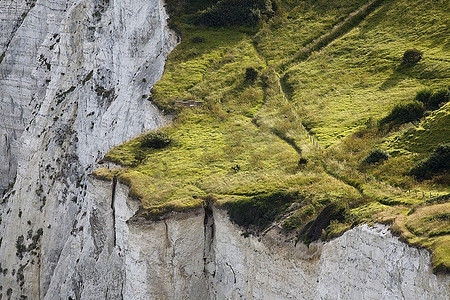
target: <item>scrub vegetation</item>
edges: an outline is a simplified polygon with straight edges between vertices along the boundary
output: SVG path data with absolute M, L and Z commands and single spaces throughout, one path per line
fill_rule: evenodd
M 228 210 L 233 221 L 255 234 L 262 233 L 272 226 L 281 226 L 287 234 L 307 243 L 319 238 L 326 241 L 359 224 L 379 222 L 392 225 L 392 231 L 409 243 L 428 248 L 432 253 L 435 271 L 449 272 L 450 268 L 450 174 L 449 170 L 450 110 L 448 86 L 450 77 L 450 37 L 448 1 L 390 0 L 381 1 L 345 0 L 204 1 L 170 0 L 167 5 L 171 16 L 170 25 L 182 36 L 182 41 L 169 56 L 163 77 L 153 88 L 149 100 L 165 112 L 175 114 L 172 124 L 115 147 L 104 159 L 122 165 L 116 169 L 101 168 L 93 174 L 108 181 L 115 176 L 130 187 L 130 194 L 142 202 L 141 215 L 154 218 L 169 211 L 203 207 L 206 201 Z M 201 101 L 196 107 L 179 106 L 180 101 Z M 217 18 L 238 9 L 240 18 Z

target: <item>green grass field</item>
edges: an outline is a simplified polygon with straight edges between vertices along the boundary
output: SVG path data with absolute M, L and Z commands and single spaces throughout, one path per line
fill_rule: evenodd
M 237 223 L 257 231 L 263 230 L 272 222 L 277 222 L 307 243 L 316 238 L 330 239 L 361 223 L 381 222 L 392 225 L 393 231 L 412 244 L 424 246 L 431 250 L 436 271 L 450 271 L 449 221 L 450 177 L 448 170 L 429 179 L 420 181 L 408 175 L 408 171 L 441 143 L 450 142 L 450 104 L 446 104 L 411 123 L 387 127 L 377 123 L 398 104 L 413 100 L 417 92 L 424 87 L 435 89 L 448 87 L 450 74 L 450 35 L 448 1 L 433 1 L 391 0 L 381 1 L 358 22 L 349 21 L 348 15 L 366 4 L 364 0 L 342 1 L 277 1 L 278 9 L 272 19 L 262 18 L 256 27 L 231 27 L 217 28 L 191 25 L 195 13 L 215 2 L 172 0 L 167 4 L 172 16 L 171 23 L 182 35 L 182 42 L 169 56 L 163 78 L 152 88 L 150 100 L 163 110 L 176 114 L 173 123 L 161 129 L 172 141 L 167 147 L 160 149 L 147 148 L 141 144 L 145 134 L 113 149 L 104 159 L 123 165 L 119 170 L 98 169 L 93 175 L 110 181 L 114 175 L 129 186 L 131 195 L 143 201 L 140 213 L 149 217 L 157 216 L 171 210 L 182 210 L 205 206 L 205 198 L 230 211 L 230 217 Z M 416 47 L 424 53 L 421 61 L 411 66 L 402 65 L 403 51 Z M 387 150 L 390 159 L 372 164 L 362 163 L 368 153 L 377 148 Z M 202 107 L 192 108 L 175 106 L 175 101 L 200 100 Z M 317 217 L 325 224 L 321 235 L 313 234 Z M 326 42 L 315 44 L 315 50 L 299 56 L 313 40 Z M 256 80 L 246 77 L 248 68 L 258 71 Z M 319 39 L 330 32 L 335 32 L 331 38 Z

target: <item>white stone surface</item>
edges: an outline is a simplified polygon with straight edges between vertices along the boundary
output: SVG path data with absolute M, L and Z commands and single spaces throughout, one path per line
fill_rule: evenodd
M 391 234 L 387 227 L 382 225 L 377 225 L 373 227 L 363 225 L 346 233 L 341 237 L 332 241 L 324 246 L 319 266 L 320 273 L 316 290 L 318 299 L 432 299 L 450 299 L 450 276 L 440 275 L 436 276 L 432 272 L 430 253 L 423 249 L 418 249 L 401 242 Z
M 215 299 L 315 299 L 315 287 L 318 274 L 317 268 L 321 251 L 321 244 L 312 244 L 309 248 L 302 244 L 295 244 L 291 242 L 284 242 L 283 237 L 272 231 L 262 239 L 251 236 L 245 238 L 239 228 L 230 222 L 228 216 L 222 211 L 214 209 L 215 237 L 213 242 L 215 253 L 215 275 L 212 281 Z
M 99 187 L 90 183 L 87 176 L 93 169 L 95 164 L 109 149 L 147 130 L 160 127 L 168 120 L 146 99 L 151 87 L 161 76 L 166 58 L 177 42 L 177 37 L 167 27 L 167 17 L 161 0 L 39 0 L 0 1 L 0 54 L 2 58 L 0 66 L 0 193 L 16 177 L 15 183 L 0 204 L 1 223 L 0 228 L 0 261 L 3 272 L 0 276 L 0 295 L 14 299 L 26 296 L 30 299 L 91 299 L 96 298 L 121 299 L 123 266 L 120 247 L 114 247 L 111 199 L 111 187 Z M 117 218 L 115 224 L 122 237 L 126 232 Z
M 168 218 L 158 222 L 139 222 L 130 224 L 130 230 L 128 250 L 125 256 L 126 280 L 126 286 L 123 299 L 193 299 L 208 299 L 208 287 L 204 270 L 204 214 L 201 210 L 187 213 L 174 213 Z
M 223 211 L 215 210 L 214 217 L 216 231 L 214 245 L 216 268 L 211 274 L 216 274 L 212 281 L 215 299 L 450 299 L 450 277 L 446 275 L 436 275 L 432 273 L 430 254 L 425 250 L 418 250 L 400 241 L 390 233 L 386 226 L 380 225 L 373 227 L 363 225 L 347 232 L 342 236 L 325 244 L 315 243 L 308 246 L 297 244 L 296 248 L 291 242 L 286 242 L 275 231 L 261 238 L 253 237 L 244 238 L 238 227 L 231 223 Z
M 448 275 L 436 275 L 432 273 L 429 252 L 408 246 L 392 235 L 386 226 L 378 225 L 371 227 L 364 225 L 353 229 L 338 238 L 326 243 L 314 243 L 309 246 L 288 241 L 274 229 L 262 237 L 249 236 L 245 237 L 239 227 L 231 223 L 226 212 L 214 208 L 212 215 L 205 219 L 204 209 L 183 213 L 173 213 L 161 221 L 140 220 L 129 223 L 128 244 L 124 252 L 124 299 L 313 299 L 448 299 L 450 292 L 450 279 Z

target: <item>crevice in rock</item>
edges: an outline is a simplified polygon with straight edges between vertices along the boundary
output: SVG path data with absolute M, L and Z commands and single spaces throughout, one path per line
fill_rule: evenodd
M 215 237 L 215 227 L 213 207 L 212 201 L 206 200 L 204 211 L 204 252 L 203 259 L 204 261 L 203 270 L 206 283 L 206 289 L 211 296 L 212 290 L 212 280 L 215 276 L 216 271 L 215 258 L 214 245 L 213 245 Z
M 215 224 L 214 223 L 214 216 L 212 206 L 212 204 L 208 202 L 204 209 L 205 211 L 204 223 L 205 241 L 205 249 L 206 249 L 210 250 L 214 239 L 214 233 L 215 235 L 214 228 Z
M 236 274 L 233 268 L 230 264 L 226 263 L 226 264 L 231 270 L 233 274 L 234 282 L 235 285 L 237 281 L 236 278 Z
M 117 237 L 116 234 L 116 222 L 115 203 L 115 197 L 117 185 L 118 179 L 117 181 L 117 176 L 114 176 L 112 182 L 112 196 L 111 203 L 113 228 L 113 244 L 115 248 L 116 246 Z
M 21 15 L 17 23 L 14 27 L 12 32 L 11 33 L 7 43 L 6 43 L 4 51 L 0 56 L 0 64 L 1 64 L 6 55 L 6 51 L 7 52 L 11 42 L 15 36 L 17 31 L 21 27 L 25 20 L 30 10 L 34 7 L 37 0 L 30 0 L 32 1 L 27 1 L 27 6 L 29 6 L 29 8 L 21 14 Z
M 164 230 L 165 236 L 165 240 L 164 240 L 166 247 L 167 248 L 168 248 L 172 245 L 171 244 L 169 236 L 169 230 L 168 225 L 166 220 L 164 220 L 165 232 Z

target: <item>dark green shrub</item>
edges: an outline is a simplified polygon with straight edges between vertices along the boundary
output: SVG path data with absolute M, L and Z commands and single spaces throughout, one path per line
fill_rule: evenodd
M 230 218 L 233 222 L 241 226 L 249 228 L 250 227 L 258 230 L 262 230 L 272 223 L 278 215 L 287 209 L 291 203 L 299 199 L 299 195 L 298 192 L 276 191 L 276 192 L 257 195 L 247 199 L 237 200 L 226 204 Z
M 447 88 L 443 88 L 445 89 L 441 89 L 434 92 L 430 98 L 429 103 L 427 104 L 424 103 L 425 106 L 430 108 L 431 109 L 438 109 L 440 105 L 450 101 L 450 90 Z
M 420 90 L 416 93 L 415 100 L 419 101 L 425 104 L 426 103 L 428 102 L 431 97 L 433 93 L 433 91 L 429 88 L 425 88 L 421 90 Z
M 204 43 L 205 41 L 205 39 L 204 38 L 199 36 L 196 36 L 192 38 L 191 41 L 193 43 Z
M 401 124 L 413 121 L 419 120 L 423 116 L 425 109 L 423 103 L 418 101 L 413 101 L 408 103 L 396 105 L 393 109 L 390 114 L 381 120 L 380 121 L 380 125 L 393 122 L 394 123 Z
M 303 158 L 300 158 L 298 162 L 298 166 L 306 165 L 308 163 L 308 159 L 301 157 Z
M 144 136 L 141 141 L 141 145 L 142 147 L 159 149 L 168 146 L 171 142 L 171 140 L 167 134 L 163 132 L 158 131 L 156 132 L 151 132 Z
M 413 65 L 420 61 L 421 60 L 423 56 L 423 52 L 419 50 L 415 49 L 409 49 L 404 52 L 403 59 L 402 61 L 404 65 Z
M 387 160 L 389 157 L 388 153 L 384 150 L 380 149 L 374 149 L 363 161 L 363 163 L 369 164 L 373 164 L 383 160 Z
M 450 143 L 445 144 L 440 144 L 427 159 L 423 160 L 419 162 L 410 170 L 408 174 L 414 176 L 419 179 L 430 179 L 434 175 L 441 172 L 450 170 Z
M 440 105 L 450 101 L 450 91 L 448 88 L 444 88 L 433 92 L 431 89 L 427 88 L 424 89 L 419 91 L 416 95 L 415 100 L 419 101 L 423 103 L 426 109 L 430 110 L 434 110 L 438 109 Z
M 237 164 L 231 167 L 231 169 L 236 173 L 240 171 L 241 169 L 239 165 Z
M 195 18 L 194 23 L 198 25 L 204 25 L 216 27 L 242 25 L 255 25 L 260 21 L 263 16 L 271 17 L 274 12 L 274 7 L 271 0 L 219 0 L 217 3 L 202 11 L 198 12 Z
M 250 82 L 254 82 L 258 77 L 259 73 L 258 72 L 255 68 L 251 67 L 247 68 L 246 69 L 245 76 L 245 80 Z

